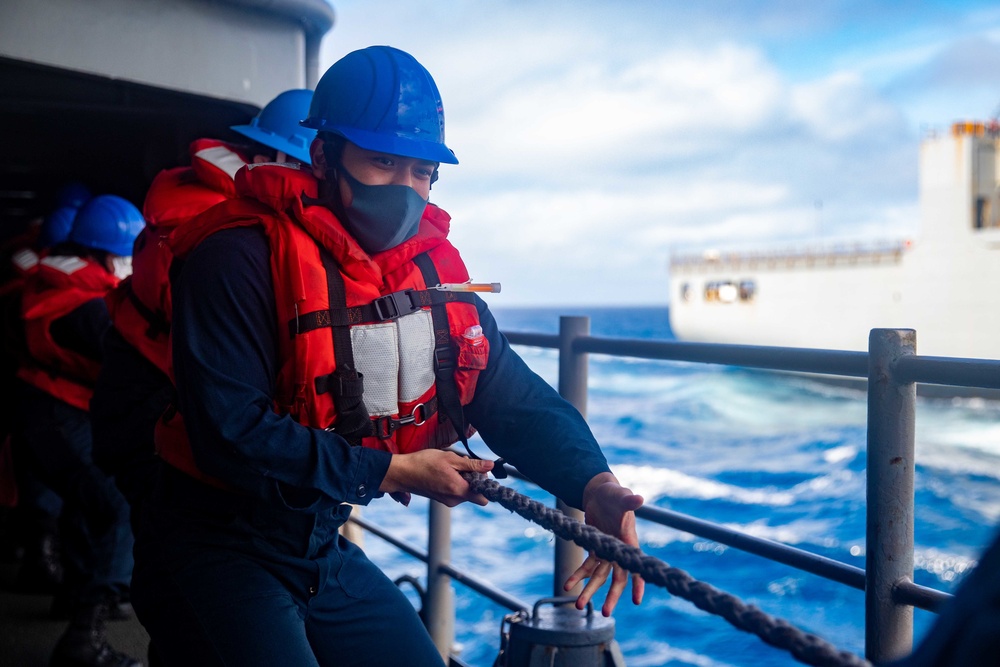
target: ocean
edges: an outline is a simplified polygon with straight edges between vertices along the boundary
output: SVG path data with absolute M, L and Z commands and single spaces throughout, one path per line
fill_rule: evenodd
M 865 495 L 866 397 L 863 391 L 824 384 L 809 379 L 716 365 L 638 360 L 590 355 L 588 420 L 618 478 L 652 505 L 678 511 L 864 567 L 865 549 Z M 952 592 L 976 563 L 977 556 L 993 540 L 1000 517 L 1000 402 L 972 399 L 920 398 L 916 418 L 916 583 Z M 844 649 L 864 655 L 864 602 L 862 592 L 695 536 L 642 521 L 637 529 L 643 551 Z M 626 592 L 615 613 L 616 637 L 629 667 L 675 666 L 680 667 L 784 667 L 801 662 L 662 589 L 648 585 L 642 606 L 633 606 Z M 452 564 L 529 603 L 552 595 L 553 539 L 548 532 L 495 504 L 483 508 L 467 504 L 452 511 Z M 503 331 L 557 333 L 560 315 L 588 315 L 593 335 L 671 341 L 667 307 L 614 308 L 496 308 L 494 312 Z M 504 609 L 456 583 L 456 634 L 461 658 L 474 667 L 491 667 L 497 654 Z M 407 510 L 386 498 L 363 509 L 362 516 L 426 550 L 427 501 L 416 497 Z M 374 536 L 366 534 L 364 548 L 392 579 L 407 574 L 425 582 L 426 566 Z M 556 350 L 516 346 L 518 352 L 536 372 L 556 387 L 558 362 Z M 552 497 L 525 483 L 509 479 L 502 483 L 549 505 Z M 936 618 L 934 613 L 915 611 L 915 645 Z M 474 438 L 472 448 L 483 451 L 486 445 Z M 595 597 L 599 610 L 604 590 Z

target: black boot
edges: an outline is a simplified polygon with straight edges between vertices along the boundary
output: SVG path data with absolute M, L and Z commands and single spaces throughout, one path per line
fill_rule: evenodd
M 42 524 L 28 537 L 22 562 L 17 574 L 16 585 L 18 591 L 35 594 L 54 594 L 63 580 L 63 567 L 61 562 L 58 536 L 53 521 L 52 525 Z
M 25 550 L 23 540 L 17 515 L 16 508 L 0 507 L 0 562 L 7 563 L 18 563 L 23 559 Z
M 107 607 L 104 603 L 88 607 L 76 613 L 69 627 L 58 641 L 51 657 L 49 667 L 142 667 L 142 662 L 114 649 L 108 644 L 105 632 L 105 625 L 107 613 Z
M 109 621 L 120 621 L 131 620 L 135 614 L 130 599 L 130 592 L 126 589 L 125 591 L 109 593 L 107 599 L 108 615 L 107 617 Z
M 130 595 L 127 590 L 123 593 L 107 592 L 104 604 L 106 608 L 106 621 L 124 621 L 133 619 L 135 615 L 130 599 Z M 50 608 L 49 618 L 53 620 L 71 620 L 74 598 L 61 586 L 54 594 Z

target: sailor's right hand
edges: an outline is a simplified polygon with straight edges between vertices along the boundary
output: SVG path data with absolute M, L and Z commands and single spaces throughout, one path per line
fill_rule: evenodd
M 494 465 L 493 461 L 467 458 L 450 451 L 430 449 L 408 454 L 394 454 L 392 458 L 387 472 L 380 487 L 380 491 L 391 494 L 413 493 L 435 500 L 449 507 L 453 507 L 466 501 L 485 506 L 488 502 L 484 496 L 472 492 L 469 484 L 460 474 L 464 472 L 488 473 Z

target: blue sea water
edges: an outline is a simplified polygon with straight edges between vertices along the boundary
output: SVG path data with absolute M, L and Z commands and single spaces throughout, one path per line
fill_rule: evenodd
M 619 479 L 652 504 L 734 527 L 864 568 L 866 397 L 862 391 L 823 384 L 808 379 L 713 365 L 637 360 L 590 355 L 588 420 Z M 917 399 L 916 583 L 953 592 L 995 534 L 1000 518 L 1000 403 L 978 399 Z M 640 521 L 639 536 L 643 551 L 860 656 L 865 649 L 862 592 L 666 527 Z M 662 590 L 648 585 L 644 602 L 637 608 L 625 597 L 615 612 L 616 636 L 629 667 L 675 666 L 680 667 L 775 667 L 800 664 L 789 655 Z M 530 603 L 552 595 L 553 538 L 546 531 L 494 504 L 483 508 L 466 504 L 452 511 L 453 564 Z M 672 340 L 666 307 L 636 308 L 556 308 L 494 309 L 502 330 L 557 333 L 560 315 L 588 315 L 593 336 Z M 475 667 L 491 667 L 498 650 L 500 627 L 507 610 L 456 584 L 456 633 L 463 660 Z M 386 499 L 364 508 L 362 515 L 425 550 L 427 501 L 416 497 L 408 510 Z M 406 573 L 425 581 L 425 565 L 371 535 L 365 537 L 366 552 L 394 579 Z M 517 350 L 534 370 L 555 386 L 558 367 L 557 351 L 518 346 Z M 547 494 L 514 479 L 504 483 L 542 502 L 552 502 Z M 918 642 L 936 616 L 917 609 L 914 624 Z

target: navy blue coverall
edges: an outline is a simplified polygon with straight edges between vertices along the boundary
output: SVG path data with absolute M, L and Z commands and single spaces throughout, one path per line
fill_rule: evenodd
M 59 520 L 62 553 L 65 571 L 65 600 L 70 610 L 99 604 L 110 596 L 126 596 L 132 569 L 132 533 L 128 520 L 128 504 L 110 479 L 93 462 L 91 423 L 88 413 L 19 380 L 15 451 L 19 465 L 30 465 L 41 480 L 58 493 L 63 502 Z M 103 298 L 94 298 L 53 323 L 51 333 L 58 344 L 97 361 L 101 361 L 101 339 L 111 323 Z
M 236 490 L 227 491 L 201 483 L 166 465 L 147 505 L 134 556 L 133 605 L 168 665 L 440 665 L 441 660 L 408 599 L 359 549 L 337 533 L 351 510 L 345 503 L 365 505 L 376 497 L 392 456 L 384 451 L 350 446 L 335 433 L 306 427 L 272 410 L 278 355 L 276 312 L 267 239 L 259 228 L 235 228 L 214 233 L 174 267 L 172 345 L 179 404 L 199 467 Z M 595 475 L 610 469 L 582 416 L 517 356 L 501 333 L 483 300 L 476 301 L 490 349 L 489 365 L 478 379 L 475 397 L 464 413 L 492 450 L 565 502 L 580 508 L 584 486 Z M 239 447 L 221 446 L 227 438 Z

